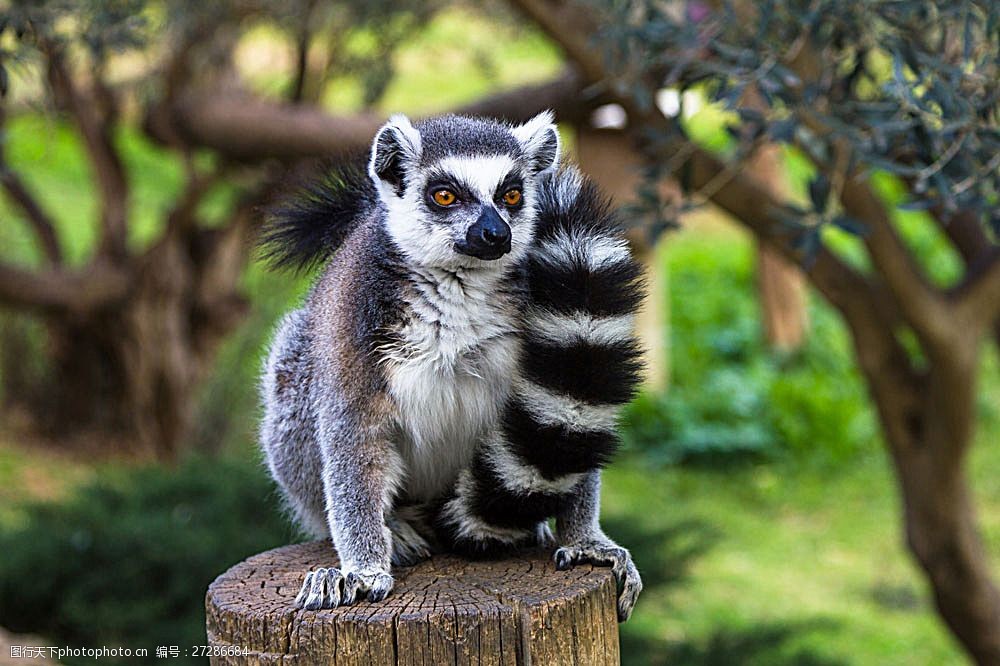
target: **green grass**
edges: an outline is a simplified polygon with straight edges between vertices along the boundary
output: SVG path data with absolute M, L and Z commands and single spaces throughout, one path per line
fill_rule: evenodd
M 922 581 L 902 550 L 893 481 L 886 463 L 877 454 L 842 470 L 822 472 L 778 465 L 757 466 L 723 472 L 701 469 L 667 469 L 652 475 L 638 460 L 617 465 L 607 472 L 604 514 L 609 531 L 629 546 L 648 583 L 633 620 L 622 629 L 626 664 L 807 664 L 805 654 L 824 663 L 900 665 L 955 663 L 960 655 L 932 611 Z M 710 653 L 714 642 L 740 644 L 765 630 L 781 629 L 781 639 L 742 647 L 747 653 L 728 652 L 728 660 Z M 988 464 L 1000 464 L 996 451 Z M 988 499 L 998 504 L 1000 494 Z
M 880 450 L 873 453 L 834 470 L 781 464 L 751 466 L 723 471 L 674 467 L 652 473 L 642 459 L 630 459 L 612 467 L 605 475 L 604 517 L 610 531 L 630 547 L 647 584 L 633 620 L 622 628 L 626 664 L 768 664 L 827 663 L 895 665 L 901 666 L 962 663 L 960 651 L 934 613 L 925 582 L 903 548 L 895 483 L 890 466 Z M 972 462 L 981 525 L 990 554 L 1000 553 L 1000 450 L 994 445 L 1000 430 L 995 422 L 980 437 Z M 781 629 L 783 639 L 756 646 L 750 639 L 763 631 Z M 747 651 L 712 653 L 712 644 L 735 645 Z M 993 567 L 1000 576 L 1000 559 Z

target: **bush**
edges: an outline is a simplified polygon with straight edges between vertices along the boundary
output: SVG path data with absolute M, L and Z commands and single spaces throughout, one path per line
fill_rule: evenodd
M 156 646 L 188 646 L 205 644 L 204 595 L 209 583 L 228 567 L 251 554 L 292 541 L 292 531 L 278 511 L 274 488 L 260 465 L 232 460 L 196 458 L 173 469 L 150 467 L 135 470 L 113 469 L 63 503 L 28 505 L 23 526 L 0 533 L 0 624 L 14 631 L 43 634 L 53 645 L 146 648 L 153 662 Z
M 850 357 L 846 332 L 832 310 L 815 301 L 808 306 L 811 328 L 806 346 L 795 355 L 779 355 L 768 350 L 762 338 L 754 293 L 750 247 L 731 238 L 710 236 L 678 241 L 670 251 L 669 270 L 671 285 L 671 386 L 667 394 L 641 396 L 625 411 L 623 435 L 627 446 L 665 464 L 692 462 L 705 463 L 782 456 L 841 461 L 865 446 L 876 433 L 863 385 Z

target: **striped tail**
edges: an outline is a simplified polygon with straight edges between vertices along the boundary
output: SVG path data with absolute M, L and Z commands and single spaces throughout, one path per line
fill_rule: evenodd
M 634 260 L 607 201 L 574 170 L 564 170 L 543 181 L 535 244 L 528 261 L 529 302 L 525 315 L 522 356 L 512 393 L 496 427 L 484 437 L 469 469 L 463 470 L 453 494 L 443 501 L 434 520 L 439 536 L 451 549 L 471 555 L 492 555 L 537 542 L 548 518 L 555 516 L 587 473 L 606 465 L 618 447 L 617 422 L 619 408 L 633 396 L 641 375 L 640 351 L 633 332 L 633 319 L 643 295 L 640 265 Z

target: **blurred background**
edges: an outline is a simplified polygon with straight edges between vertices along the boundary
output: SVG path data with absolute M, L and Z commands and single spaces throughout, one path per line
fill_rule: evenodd
M 214 577 L 246 556 L 301 538 L 283 516 L 255 444 L 257 373 L 275 320 L 302 298 L 312 276 L 267 272 L 253 253 L 254 234 L 267 207 L 327 159 L 363 150 L 387 114 L 481 113 L 518 121 L 552 107 L 568 153 L 622 205 L 636 251 L 647 266 L 652 295 L 639 327 L 651 360 L 647 386 L 623 417 L 624 452 L 605 474 L 603 517 L 608 533 L 632 550 L 647 587 L 621 635 L 624 664 L 1000 664 L 1000 599 L 993 582 L 1000 566 L 1000 256 L 997 3 L 900 1 L 616 2 L 533 0 L 444 3 L 382 0 L 94 0 L 87 2 L 0 0 L 0 664 L 13 644 L 147 648 L 204 644 L 204 590 Z

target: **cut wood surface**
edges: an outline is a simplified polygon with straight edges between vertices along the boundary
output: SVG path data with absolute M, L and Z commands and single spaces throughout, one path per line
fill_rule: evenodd
M 327 540 L 283 547 L 251 557 L 218 577 L 210 586 L 206 597 L 208 642 L 219 653 L 211 658 L 213 664 L 335 664 L 339 666 L 417 664 L 603 665 L 620 664 L 615 582 L 610 569 L 585 565 L 564 572 L 555 570 L 548 551 L 532 551 L 507 560 L 471 561 L 443 554 L 413 567 L 394 569 L 396 584 L 391 596 L 379 603 L 360 602 L 350 607 L 316 611 L 295 610 L 292 604 L 307 570 L 337 565 L 335 552 Z

